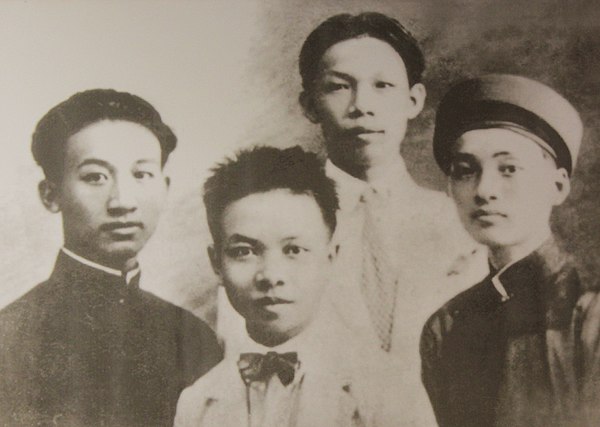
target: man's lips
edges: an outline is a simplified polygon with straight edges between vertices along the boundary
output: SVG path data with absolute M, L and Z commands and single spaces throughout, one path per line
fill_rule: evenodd
M 256 304 L 260 306 L 264 307 L 283 304 L 290 304 L 293 302 L 292 301 L 276 297 L 263 297 L 256 300 L 255 301 Z
M 491 218 L 489 219 L 496 217 L 507 218 L 506 214 L 500 211 L 495 210 L 479 209 L 470 214 L 473 219 L 484 219 Z
M 145 227 L 141 222 L 128 221 L 116 221 L 107 223 L 101 225 L 100 229 L 103 231 L 122 233 L 127 233 L 134 232 Z
M 346 130 L 345 133 L 351 136 L 355 136 L 373 134 L 382 134 L 385 132 L 381 130 L 372 129 L 360 126 L 358 126 Z

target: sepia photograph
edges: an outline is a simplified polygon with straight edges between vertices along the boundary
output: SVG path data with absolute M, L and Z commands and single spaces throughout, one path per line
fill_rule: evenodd
M 600 3 L 592 0 L 0 0 L 0 126 L 3 154 L 0 158 L 0 426 L 363 427 L 591 427 L 600 425 L 600 119 Z

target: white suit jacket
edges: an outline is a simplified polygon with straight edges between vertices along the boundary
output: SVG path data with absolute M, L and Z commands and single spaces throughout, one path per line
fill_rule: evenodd
M 298 352 L 302 365 L 300 373 L 304 375 L 301 390 L 297 427 L 317 427 L 354 426 L 377 427 L 408 426 L 418 425 L 408 418 L 413 404 L 411 394 L 403 395 L 401 385 L 405 374 L 399 365 L 392 365 L 386 354 L 361 348 L 356 341 L 349 337 L 339 340 L 330 338 L 331 328 L 325 327 L 315 333 L 316 338 Z M 217 426 L 222 427 L 248 427 L 248 416 L 246 387 L 240 376 L 237 365 L 237 357 L 229 356 L 205 376 L 183 391 L 178 402 L 175 427 Z

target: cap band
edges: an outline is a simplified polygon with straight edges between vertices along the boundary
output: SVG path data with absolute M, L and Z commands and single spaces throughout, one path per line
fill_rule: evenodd
M 535 137 L 534 141 L 551 153 L 556 160 L 558 167 L 565 168 L 569 176 L 572 171 L 572 162 L 571 155 L 563 138 L 543 119 L 530 111 L 513 104 L 497 101 L 482 100 L 476 103 L 469 104 L 446 114 L 444 122 L 436 124 L 437 129 L 447 129 L 444 135 L 438 136 L 449 142 L 456 141 L 465 131 L 497 127 L 506 127 L 525 132 Z M 442 150 L 437 153 L 438 163 L 449 166 L 449 162 L 442 160 L 449 160 L 453 154 L 449 151 L 454 144 L 443 143 Z

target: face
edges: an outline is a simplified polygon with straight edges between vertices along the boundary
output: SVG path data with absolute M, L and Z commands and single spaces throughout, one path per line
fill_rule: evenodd
M 563 202 L 568 193 L 569 187 L 568 177 L 564 169 L 557 169 L 555 162 L 539 145 L 527 137 L 507 129 L 489 129 L 473 130 L 463 134 L 456 143 L 457 148 L 451 170 L 450 189 L 457 206 L 461 220 L 469 233 L 478 241 L 490 247 L 507 247 L 526 244 L 540 237 L 547 237 L 549 230 L 549 223 L 552 207 Z
M 312 196 L 294 194 L 283 188 L 262 193 L 253 194 L 229 204 L 222 217 L 222 242 L 211 256 L 214 269 L 221 277 L 229 299 L 235 309 L 245 318 L 248 330 L 259 330 L 282 342 L 302 332 L 315 316 L 327 280 L 331 259 L 329 232 L 318 205 Z
M 400 55 L 386 42 L 370 37 L 361 37 L 340 42 L 329 48 L 322 57 L 320 63 L 320 72 L 312 95 L 302 94 L 301 99 L 308 116 L 321 125 L 330 158 L 335 164 L 347 171 L 356 170 L 360 172 L 398 158 L 400 145 L 405 136 L 408 120 L 417 116 L 422 109 L 425 97 L 425 90 L 422 84 L 409 85 L 405 65 Z
M 160 144 L 157 138 L 145 127 L 132 122 L 103 120 L 89 125 L 70 137 L 65 144 L 64 171 L 62 181 L 41 194 L 47 209 L 62 212 L 65 243 L 66 247 L 89 259 L 111 267 L 122 269 L 124 263 L 136 256 L 154 231 L 165 200 L 168 182 L 162 173 Z

